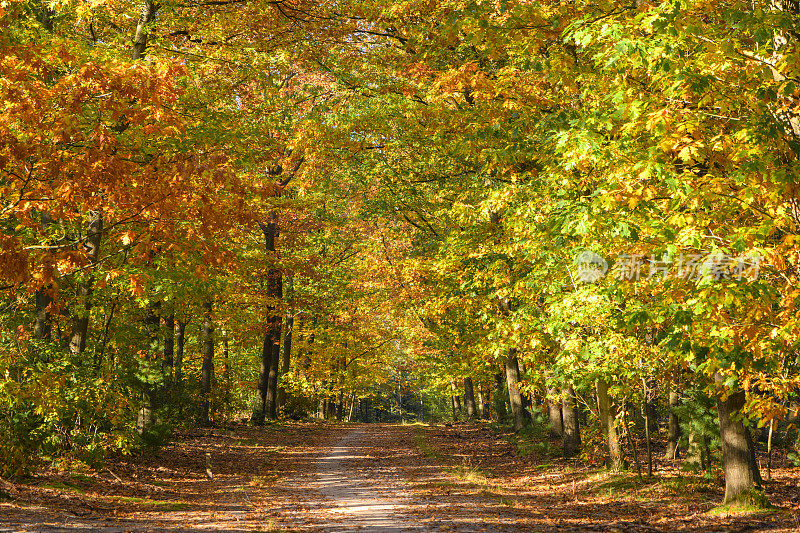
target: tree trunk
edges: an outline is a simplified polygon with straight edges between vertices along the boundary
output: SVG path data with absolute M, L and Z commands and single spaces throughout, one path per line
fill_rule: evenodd
M 706 470 L 709 466 L 706 460 L 707 458 L 704 452 L 707 447 L 703 436 L 699 433 L 699 429 L 695 428 L 693 424 L 690 424 L 687 439 L 687 447 L 685 457 L 684 464 L 701 470 Z
M 563 443 L 564 457 L 571 457 L 576 455 L 580 452 L 581 444 L 580 429 L 575 392 L 572 387 L 568 387 L 564 392 L 562 403 Z
M 647 477 L 651 479 L 653 472 L 652 447 L 651 440 L 650 402 L 648 401 L 647 394 L 648 390 L 646 384 L 643 379 L 644 385 L 644 392 L 645 398 L 642 405 L 642 412 L 644 419 L 644 424 L 646 444 L 647 462 Z
M 272 329 L 278 329 L 278 334 L 273 333 L 267 347 L 270 352 L 267 385 L 265 400 L 265 414 L 269 419 L 277 419 L 277 387 L 279 370 L 280 344 L 273 341 L 280 336 L 280 322 L 273 322 Z
M 478 392 L 477 396 L 478 402 L 478 414 L 481 419 L 487 419 L 487 402 L 484 383 L 479 382 L 478 387 Z
M 232 400 L 231 395 L 231 377 L 230 372 L 229 349 L 229 342 L 227 329 L 223 329 L 222 334 L 223 367 L 223 380 L 225 385 L 224 392 L 224 401 L 226 406 L 230 406 Z
M 336 419 L 340 421 L 343 419 L 344 411 L 344 394 L 343 389 L 340 388 L 337 392 L 336 399 L 335 409 L 335 413 Z
M 174 314 L 170 314 L 167 316 L 162 317 L 162 329 L 164 340 L 164 348 L 163 353 L 164 357 L 162 367 L 166 377 L 165 383 L 169 383 L 172 379 L 172 374 L 175 357 L 175 325 Z
M 358 400 L 356 399 L 355 392 L 351 392 L 347 420 L 347 422 L 352 422 L 355 416 L 356 406 Z
M 533 415 L 536 411 L 536 408 L 533 395 L 525 394 L 520 391 L 520 395 L 523 409 L 522 410 L 525 426 L 533 422 Z M 517 356 L 517 368 L 518 384 L 523 378 L 526 371 L 523 363 Z
M 514 419 L 514 430 L 518 431 L 524 428 L 526 418 L 523 409 L 524 409 L 521 395 L 518 388 L 519 376 L 519 371 L 517 361 L 517 349 L 511 349 L 508 356 L 505 359 L 505 367 L 507 384 L 511 409 Z
M 267 306 L 267 326 L 263 341 L 259 378 L 260 409 L 256 409 L 252 418 L 253 423 L 258 425 L 263 424 L 265 416 L 275 420 L 277 416 L 277 389 L 279 365 L 281 326 L 282 318 L 276 311 L 276 306 L 273 302 Z M 278 235 L 277 215 L 273 210 L 269 215 L 269 220 L 267 224 L 259 223 L 265 238 L 265 248 L 271 260 L 275 255 L 276 243 Z M 282 273 L 280 269 L 270 268 L 267 275 L 267 295 L 272 302 L 282 299 L 283 295 L 282 280 Z
M 185 344 L 185 331 L 187 323 L 188 322 L 178 319 L 175 324 L 175 354 L 174 377 L 174 385 L 176 389 L 181 389 L 182 385 L 182 366 Z
M 142 4 L 140 16 L 133 41 L 132 52 L 132 59 L 137 60 L 143 58 L 147 46 L 148 36 L 148 26 L 155 18 L 158 7 L 155 3 L 149 0 L 145 0 Z
M 474 389 L 473 382 L 471 377 L 464 377 L 464 388 L 465 392 L 464 394 L 466 413 L 468 419 L 474 419 L 477 413 L 475 401 Z
M 620 471 L 623 467 L 623 458 L 620 440 L 615 424 L 616 410 L 608 394 L 608 385 L 606 381 L 602 379 L 598 379 L 596 383 L 596 388 L 598 400 L 598 408 L 601 425 L 607 442 L 607 467 L 613 471 Z
M 756 456 L 756 451 L 750 430 L 746 428 L 745 430 L 745 434 L 748 446 L 750 464 L 755 484 L 757 488 L 761 489 L 763 485 L 763 480 L 760 471 Z M 707 456 L 710 457 L 710 450 L 707 450 Z
M 503 372 L 499 372 L 494 375 L 495 383 L 495 387 L 494 402 L 495 408 L 494 410 L 496 414 L 498 422 L 500 422 L 506 419 L 508 415 L 507 410 L 507 404 L 506 399 L 507 395 L 507 389 L 504 382 Z
M 92 305 L 91 298 L 94 278 L 92 270 L 98 259 L 103 228 L 103 219 L 100 211 L 91 211 L 88 216 L 88 226 L 87 233 L 84 243 L 84 249 L 91 269 L 83 274 L 88 277 L 83 281 L 79 282 L 77 286 L 78 304 L 73 320 L 72 332 L 69 345 L 70 351 L 74 354 L 83 353 L 86 347 L 86 340 L 88 332 L 89 317 Z
M 736 417 L 743 407 L 745 400 L 745 391 L 738 391 L 731 394 L 724 400 L 718 400 L 718 410 L 725 480 L 725 503 L 730 504 L 751 493 L 756 485 L 755 465 L 751 461 L 751 449 L 743 422 Z
M 549 433 L 551 437 L 561 438 L 564 433 L 564 424 L 562 415 L 563 401 L 559 399 L 560 393 L 558 388 L 549 388 L 547 402 L 549 418 Z
M 678 459 L 678 440 L 680 436 L 680 429 L 678 417 L 675 411 L 680 406 L 680 398 L 677 391 L 671 390 L 669 394 L 669 406 L 668 429 L 667 450 L 666 448 L 665 459 L 670 460 Z
M 322 397 L 318 400 L 317 413 L 317 418 L 320 419 L 324 419 L 325 417 L 325 403 L 326 401 L 324 397 Z
M 455 383 L 455 380 L 451 379 L 451 398 L 452 406 L 453 422 L 457 421 L 459 416 L 460 410 L 461 409 L 459 395 L 458 397 L 457 390 L 458 390 Z
M 279 370 L 279 375 L 282 376 L 289 372 L 290 366 L 291 348 L 294 318 L 291 314 L 286 317 L 286 328 L 284 333 L 283 348 L 280 359 Z M 278 412 L 285 406 L 287 393 L 284 387 L 280 386 L 278 389 L 277 403 L 278 403 Z
M 213 304 L 211 300 L 207 300 L 204 304 L 205 309 L 203 327 L 203 355 L 200 387 L 201 397 L 200 416 L 199 422 L 201 426 L 210 426 L 210 415 L 211 399 L 210 401 L 211 384 L 213 373 L 214 340 L 213 335 L 214 330 L 212 318 L 212 310 Z
M 50 340 L 51 336 L 51 319 L 48 307 L 52 302 L 52 298 L 47 287 L 43 287 L 36 291 L 35 297 L 36 315 L 33 334 L 36 339 Z

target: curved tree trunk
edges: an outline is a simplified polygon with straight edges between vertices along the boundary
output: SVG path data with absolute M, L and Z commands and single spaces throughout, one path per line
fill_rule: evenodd
M 148 26 L 155 18 L 158 7 L 155 3 L 149 0 L 145 0 L 142 4 L 140 17 L 137 26 L 133 40 L 132 53 L 132 59 L 137 60 L 143 58 L 146 50 L 148 39 Z
M 84 281 L 79 282 L 77 287 L 78 305 L 73 318 L 72 332 L 69 344 L 70 351 L 74 354 L 83 353 L 86 347 L 86 342 L 88 331 L 89 317 L 92 306 L 91 297 L 94 278 L 93 273 L 89 273 Z M 103 228 L 103 218 L 100 211 L 91 211 L 88 216 L 88 223 L 87 234 L 83 244 L 89 264 L 93 265 L 98 261 Z

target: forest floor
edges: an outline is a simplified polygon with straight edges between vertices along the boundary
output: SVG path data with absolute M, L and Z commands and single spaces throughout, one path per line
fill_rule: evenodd
M 47 469 L 26 480 L 0 485 L 0 531 L 98 532 L 157 531 L 376 531 L 708 531 L 800 531 L 800 471 L 780 460 L 766 491 L 776 509 L 762 513 L 737 514 L 709 512 L 723 500 L 721 477 L 713 480 L 684 472 L 659 460 L 656 477 L 639 481 L 635 471 L 614 475 L 548 454 L 545 445 L 524 446 L 513 435 L 479 424 L 432 425 L 344 424 L 287 422 L 260 428 L 237 426 L 182 433 L 155 454 L 113 458 L 102 469 L 66 472 Z M 206 475 L 206 454 L 210 454 L 213 480 Z

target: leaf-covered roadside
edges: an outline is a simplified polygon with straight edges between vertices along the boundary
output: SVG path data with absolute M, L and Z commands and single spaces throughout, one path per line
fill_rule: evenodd
M 414 516 L 428 527 L 455 531 L 478 523 L 489 531 L 709 531 L 740 531 L 749 530 L 796 531 L 800 501 L 796 488 L 800 475 L 800 470 L 784 460 L 765 490 L 777 509 L 766 513 L 719 513 L 709 512 L 723 501 L 724 491 L 720 483 L 711 483 L 701 475 L 683 471 L 674 462 L 662 460 L 663 446 L 658 448 L 658 477 L 638 479 L 633 470 L 617 475 L 595 467 L 588 467 L 576 460 L 559 457 L 560 442 L 519 437 L 506 430 L 494 429 L 486 425 L 457 424 L 447 425 L 416 426 L 415 440 L 424 458 L 411 481 L 417 497 Z M 429 469 L 435 466 L 439 472 L 432 476 Z
M 317 453 L 320 444 L 329 440 L 323 425 L 289 423 L 269 427 L 267 431 L 240 426 L 177 433 L 173 442 L 156 453 L 138 457 L 122 456 L 108 460 L 105 467 L 97 471 L 89 469 L 67 471 L 43 470 L 30 478 L 6 487 L 0 504 L 0 530 L 7 528 L 17 531 L 65 528 L 89 528 L 96 531 L 148 531 L 209 529 L 232 531 L 269 530 L 279 514 L 285 519 L 310 504 L 303 497 L 304 476 L 313 475 L 313 463 L 308 460 Z M 206 474 L 206 454 L 210 454 L 212 480 Z

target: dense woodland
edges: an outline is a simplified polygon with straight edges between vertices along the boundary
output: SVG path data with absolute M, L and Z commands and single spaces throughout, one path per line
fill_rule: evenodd
M 759 501 L 762 481 L 754 446 L 782 446 L 796 461 L 800 379 L 800 157 L 800 20 L 797 1 L 532 2 L 523 0 L 410 1 L 202 0 L 4 0 L 0 13 L 0 476 L 14 479 L 45 463 L 100 465 L 108 454 L 133 453 L 168 442 L 173 428 L 243 422 L 262 426 L 280 418 L 362 421 L 491 419 L 524 433 L 527 425 L 547 424 L 566 456 L 603 457 L 611 470 L 626 468 L 634 449 L 645 466 L 655 433 L 668 441 L 666 454 L 703 469 L 723 466 L 727 501 Z

